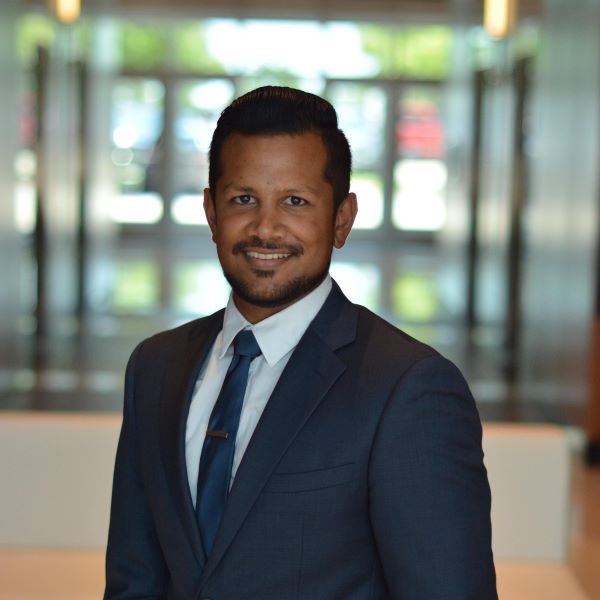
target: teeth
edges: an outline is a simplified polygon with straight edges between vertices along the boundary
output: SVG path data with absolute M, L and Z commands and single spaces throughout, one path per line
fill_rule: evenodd
M 251 258 L 263 260 L 268 260 L 283 259 L 288 257 L 291 255 L 288 253 L 273 253 L 267 254 L 255 252 L 247 251 L 246 255 Z

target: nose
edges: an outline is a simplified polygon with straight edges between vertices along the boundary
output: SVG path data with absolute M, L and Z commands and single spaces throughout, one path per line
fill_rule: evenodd
M 262 203 L 257 209 L 252 224 L 252 230 L 250 233 L 264 240 L 275 239 L 281 236 L 283 225 L 279 214 L 277 208 L 266 203 Z

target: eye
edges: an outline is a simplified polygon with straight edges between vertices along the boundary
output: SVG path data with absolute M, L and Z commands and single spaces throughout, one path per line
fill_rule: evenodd
M 307 203 L 305 199 L 295 196 L 288 196 L 284 201 L 285 204 L 293 206 L 301 206 Z
M 235 204 L 242 205 L 249 205 L 254 203 L 255 201 L 254 197 L 251 196 L 246 194 L 247 195 L 242 195 L 234 197 L 232 200 Z

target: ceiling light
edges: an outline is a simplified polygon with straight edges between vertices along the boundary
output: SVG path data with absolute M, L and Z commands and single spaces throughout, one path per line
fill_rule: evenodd
M 517 0 L 485 0 L 484 9 L 484 24 L 485 28 L 491 37 L 498 39 L 504 38 L 512 32 L 516 21 L 517 7 Z
M 81 0 L 50 0 L 50 8 L 54 15 L 61 23 L 68 24 L 72 24 L 79 18 L 81 10 Z

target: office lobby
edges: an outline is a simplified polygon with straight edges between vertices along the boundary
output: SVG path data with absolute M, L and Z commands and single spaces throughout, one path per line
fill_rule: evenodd
M 501 600 L 600 600 L 600 60 L 600 0 L 286 0 L 62 0 L 10 0 L 0 6 L 0 111 L 4 117 L 0 170 L 0 600 L 85 600 L 102 597 L 113 471 L 123 408 L 126 363 L 141 339 L 213 313 L 226 305 L 231 291 L 220 266 L 203 207 L 211 137 L 221 111 L 239 96 L 262 85 L 288 85 L 323 97 L 333 103 L 353 153 L 351 189 L 358 197 L 358 214 L 345 247 L 333 252 L 330 273 L 346 296 L 449 358 L 466 377 L 483 424 L 483 450 L 492 492 L 492 541 Z

